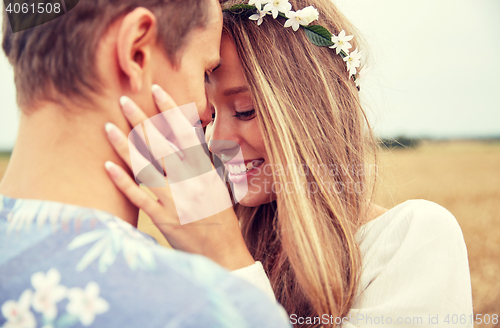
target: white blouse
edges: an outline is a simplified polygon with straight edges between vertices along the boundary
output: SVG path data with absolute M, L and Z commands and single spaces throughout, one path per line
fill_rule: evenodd
M 348 316 L 343 318 L 333 318 L 326 314 L 318 317 L 300 317 L 290 313 L 290 323 L 332 323 L 341 324 L 344 328 L 367 327 L 473 327 L 473 319 L 471 285 L 466 246 L 461 229 L 453 215 L 440 205 L 424 200 L 409 200 L 391 209 L 379 217 L 362 226 L 355 235 L 360 247 L 363 268 L 357 298 Z M 274 298 L 272 288 L 260 262 L 232 272 L 249 281 Z

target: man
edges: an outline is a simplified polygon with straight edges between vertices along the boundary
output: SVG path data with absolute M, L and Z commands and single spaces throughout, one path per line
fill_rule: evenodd
M 105 0 L 80 0 L 79 4 L 63 16 L 37 27 L 14 33 L 4 15 L 2 48 L 13 66 L 21 113 L 19 134 L 9 166 L 0 186 L 0 327 L 54 327 L 79 325 L 105 327 L 279 327 L 287 325 L 282 308 L 263 294 L 204 258 L 162 248 L 136 229 L 138 211 L 112 183 L 101 165 L 108 159 L 123 165 L 107 141 L 103 127 L 106 122 L 112 122 L 126 132 L 130 130 L 117 101 L 124 94 L 134 101 L 151 117 L 158 114 L 151 95 L 151 85 L 156 84 L 167 90 L 178 104 L 196 103 L 202 123 L 208 123 L 211 118 L 204 91 L 204 76 L 218 65 L 222 18 L 220 6 L 215 0 L 122 0 L 111 3 Z

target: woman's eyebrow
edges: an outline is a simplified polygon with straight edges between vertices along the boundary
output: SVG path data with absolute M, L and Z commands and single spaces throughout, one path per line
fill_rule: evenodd
M 240 87 L 236 87 L 228 89 L 223 92 L 223 95 L 227 97 L 228 96 L 234 95 L 237 94 L 249 91 L 249 87 L 247 86 L 238 86 Z

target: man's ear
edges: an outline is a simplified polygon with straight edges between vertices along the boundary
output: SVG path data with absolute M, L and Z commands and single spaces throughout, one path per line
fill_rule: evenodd
M 152 47 L 156 45 L 157 35 L 157 24 L 155 15 L 150 11 L 144 8 L 139 7 L 126 15 L 121 23 L 118 33 L 117 44 L 117 50 L 118 62 L 122 71 L 128 78 L 132 92 L 138 92 L 142 87 L 145 69 L 150 63 Z

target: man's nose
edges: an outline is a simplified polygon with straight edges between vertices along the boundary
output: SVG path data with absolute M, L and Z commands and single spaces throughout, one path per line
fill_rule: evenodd
M 206 127 L 211 121 L 211 112 L 209 107 L 208 106 L 204 106 L 204 110 L 203 108 L 199 113 L 201 123 L 202 127 Z
M 212 105 L 209 100 L 207 90 L 205 90 L 205 102 L 201 108 L 199 109 L 198 114 L 199 114 L 202 127 L 205 127 L 211 122 L 212 118 Z

